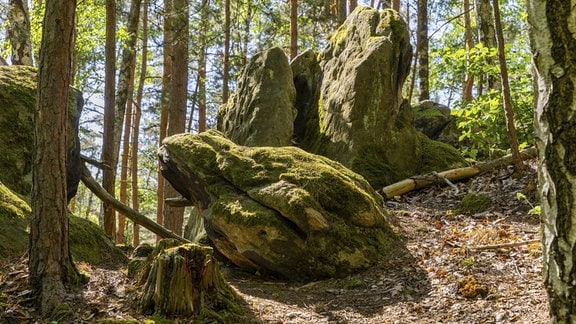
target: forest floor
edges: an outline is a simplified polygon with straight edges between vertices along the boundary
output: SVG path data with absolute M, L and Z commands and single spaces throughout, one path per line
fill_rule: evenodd
M 224 276 L 242 298 L 245 314 L 235 319 L 234 323 L 510 323 L 548 323 L 547 299 L 542 282 L 542 250 L 539 242 L 540 234 L 539 218 L 527 212 L 532 208 L 526 200 L 517 198 L 517 193 L 522 192 L 530 202 L 534 203 L 536 176 L 535 161 L 527 161 L 528 171 L 522 178 L 515 177 L 509 168 L 457 183 L 455 187 L 431 187 L 386 202 L 386 208 L 395 216 L 404 239 L 397 258 L 386 260 L 367 270 L 347 278 L 326 280 L 302 284 L 296 284 L 263 278 L 228 267 L 221 268 Z M 69 294 L 73 311 L 62 318 L 59 322 L 90 323 L 106 319 L 143 321 L 147 318 L 139 314 L 137 309 L 141 288 L 135 286 L 122 269 L 97 268 L 86 264 L 78 264 L 79 268 L 89 274 L 91 279 L 87 285 Z M 26 259 L 20 259 L 13 262 L 0 262 L 0 323 L 31 323 L 42 322 L 30 306 L 30 292 L 26 284 Z M 459 210 L 463 196 L 471 192 L 488 194 L 493 204 L 485 211 L 477 213 L 464 213 Z M 156 322 L 191 323 L 195 321 L 185 318 L 176 318 L 166 321 L 155 318 Z

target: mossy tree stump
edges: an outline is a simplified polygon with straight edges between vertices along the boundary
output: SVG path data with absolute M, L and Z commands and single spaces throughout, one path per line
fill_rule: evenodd
M 240 310 L 239 297 L 223 278 L 220 272 L 218 263 L 213 256 L 213 251 L 211 247 L 194 244 L 187 244 L 171 247 L 169 243 L 167 248 L 162 249 L 160 244 L 158 249 L 159 253 L 153 260 L 150 266 L 141 301 L 141 309 L 143 313 L 148 314 L 155 313 L 163 315 L 207 315 L 218 316 L 219 311 L 230 311 L 235 313 Z

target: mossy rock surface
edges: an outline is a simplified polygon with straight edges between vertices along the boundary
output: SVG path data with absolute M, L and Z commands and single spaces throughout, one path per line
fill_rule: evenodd
M 21 195 L 27 196 L 31 193 L 32 183 L 31 172 L 32 168 L 34 135 L 34 113 L 36 105 L 37 87 L 37 68 L 25 66 L 0 66 L 0 171 L 0 181 L 12 190 Z M 67 177 L 68 201 L 75 195 L 80 177 L 80 149 L 78 135 L 79 119 L 83 105 L 82 95 L 79 91 L 71 88 L 68 109 Z
M 15 194 L 3 184 L 0 181 L 0 258 L 7 258 L 21 255 L 26 252 L 28 245 L 28 234 L 27 229 L 31 214 L 31 210 L 29 205 Z
M 85 219 L 71 215 L 69 216 L 70 246 L 71 252 L 75 261 L 82 261 L 96 265 L 121 265 L 126 263 L 127 259 L 120 249 L 116 247 L 99 226 Z M 0 258 L 6 258 L 19 256 L 25 253 L 28 249 L 29 239 L 28 227 L 31 216 L 31 209 L 28 203 L 23 200 L 0 182 Z
M 460 212 L 472 214 L 483 212 L 492 206 L 492 200 L 489 195 L 485 194 L 469 193 L 462 198 L 460 209 Z
M 370 266 L 397 246 L 398 237 L 389 225 L 389 216 L 383 208 L 383 200 L 364 178 L 338 163 L 324 157 L 308 153 L 296 147 L 250 147 L 238 146 L 218 132 L 211 130 L 198 135 L 186 134 L 177 135 L 167 138 L 159 151 L 164 175 L 186 198 L 209 197 L 204 216 L 208 235 L 218 250 L 233 262 L 242 267 L 263 273 L 269 273 L 295 280 L 307 280 L 330 277 L 341 277 Z
M 31 188 L 31 170 L 34 129 L 33 121 L 36 102 L 36 69 L 31 67 L 24 67 L 0 66 L 0 171 L 0 181 L 20 194 L 29 195 Z
M 96 224 L 86 219 L 75 216 L 69 216 L 70 244 L 70 248 L 74 261 L 81 261 L 95 265 L 111 266 L 113 267 L 126 264 L 129 261 L 120 248 L 116 247 L 113 242 L 109 239 L 101 228 Z

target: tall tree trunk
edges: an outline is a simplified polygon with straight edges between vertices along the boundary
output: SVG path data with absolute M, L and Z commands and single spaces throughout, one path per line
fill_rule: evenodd
M 338 4 L 337 11 L 337 21 L 340 26 L 346 19 L 347 15 L 347 0 L 337 0 Z
M 207 119 L 206 115 L 207 111 L 206 100 L 206 49 L 203 43 L 200 49 L 199 63 L 198 90 L 198 133 L 205 131 L 207 127 Z
M 223 104 L 227 103 L 229 96 L 229 89 L 230 67 L 230 41 L 231 23 L 230 0 L 225 0 L 225 24 L 224 28 L 225 36 L 224 44 L 223 67 L 223 83 L 222 100 Z M 191 107 L 194 108 L 194 105 Z
M 290 59 L 294 59 L 298 54 L 298 0 L 290 0 Z
M 9 26 L 8 27 L 8 37 L 10 41 L 12 50 L 11 59 L 12 65 L 24 65 L 33 66 L 33 61 L 31 39 L 29 12 L 26 0 L 10 0 L 10 11 L 8 15 Z
M 199 133 L 206 130 L 207 117 L 206 116 L 206 85 L 207 69 L 206 50 L 207 28 L 206 23 L 208 20 L 208 12 L 209 0 L 204 0 L 202 6 L 200 16 L 201 21 L 200 34 L 200 43 L 198 65 L 198 130 Z
M 520 171 L 524 170 L 524 165 L 520 156 L 514 121 L 514 114 L 512 104 L 506 60 L 504 45 L 504 39 L 501 22 L 498 0 L 493 0 L 493 8 L 497 43 L 502 87 L 502 94 L 509 141 L 510 142 L 511 152 L 515 162 L 515 167 L 516 171 Z
M 354 11 L 358 4 L 358 1 L 356 0 L 349 0 L 348 3 L 348 13 L 352 13 Z
M 428 42 L 428 0 L 418 0 L 418 15 L 417 38 L 418 63 L 419 95 L 419 100 L 421 101 L 429 99 L 429 57 L 428 53 L 429 49 Z
M 130 150 L 130 143 L 132 123 L 132 103 L 129 101 L 126 106 L 125 115 L 125 122 L 123 132 L 124 132 L 123 137 L 121 159 L 120 176 L 119 199 L 122 203 L 128 205 L 128 180 L 129 166 L 131 157 Z M 125 238 L 124 234 L 126 227 L 126 222 L 124 214 L 118 213 L 118 226 L 116 238 L 116 243 L 125 243 Z M 132 85 L 135 81 L 131 81 Z
M 139 133 L 141 117 L 141 110 L 143 99 L 143 91 L 147 70 L 147 54 L 148 20 L 148 0 L 143 0 L 142 19 L 142 44 L 141 61 L 140 74 L 136 96 L 136 102 L 134 106 L 134 109 L 132 125 L 131 148 L 131 179 L 132 207 L 137 213 L 139 210 L 138 164 L 139 138 Z M 133 240 L 132 245 L 135 247 L 140 244 L 140 236 L 139 225 L 133 222 Z
M 398 12 L 400 11 L 400 0 L 392 0 L 392 9 Z
M 118 149 L 115 145 L 115 124 L 116 120 L 115 113 L 115 89 L 116 85 L 115 76 L 116 71 L 115 40 L 116 6 L 115 0 L 106 0 L 106 27 L 105 62 L 105 85 L 104 120 L 103 143 L 101 158 L 102 161 L 111 167 L 103 171 L 103 176 L 102 185 L 107 192 L 114 197 L 115 196 L 116 158 Z M 105 233 L 113 240 L 115 240 L 116 228 L 116 212 L 109 204 L 103 203 L 103 225 Z
M 168 120 L 167 135 L 168 136 L 184 132 L 185 128 L 187 101 L 188 71 L 188 47 L 189 9 L 187 0 L 173 0 L 174 12 L 172 24 L 173 58 L 173 68 L 171 77 L 170 98 L 170 107 Z M 164 207 L 164 224 L 167 229 L 171 230 L 178 235 L 182 235 L 184 207 L 176 207 L 166 208 L 166 204 Z M 180 196 L 176 190 L 168 183 L 165 184 L 165 198 L 171 198 Z
M 474 47 L 473 37 L 471 24 L 470 9 L 470 5 L 469 0 L 463 0 L 463 7 L 464 29 L 465 47 L 468 52 Z M 470 61 L 467 57 L 467 67 L 466 71 L 464 78 L 462 100 L 465 102 L 469 102 L 473 100 L 473 94 L 474 76 L 469 70 Z
M 528 0 L 528 19 L 531 26 L 530 35 L 536 72 L 536 110 L 535 115 L 537 148 L 539 153 L 539 191 L 542 210 L 542 223 L 544 275 L 545 286 L 548 294 L 551 323 L 573 323 L 576 316 L 576 291 L 573 286 L 576 281 L 575 261 L 576 249 L 576 204 L 576 180 L 574 176 L 576 169 L 574 154 L 576 150 L 576 130 L 573 126 L 576 122 L 576 93 L 574 81 L 576 77 L 576 40 L 573 36 L 572 17 L 576 16 L 576 8 L 570 1 L 560 0 Z
M 36 109 L 34 116 L 35 129 L 34 136 L 32 206 L 32 216 L 30 224 L 29 265 L 29 281 L 33 289 L 37 303 L 43 315 L 48 315 L 65 301 L 65 283 L 77 283 L 80 277 L 72 261 L 69 246 L 69 229 L 67 209 L 66 175 L 67 129 L 67 113 L 69 104 L 71 63 L 76 2 L 70 1 L 46 0 L 39 66 L 39 72 Z
M 172 54 L 173 50 L 172 37 L 172 21 L 171 17 L 173 10 L 172 0 L 164 0 L 164 24 L 163 33 L 164 41 L 163 64 L 162 87 L 162 96 L 159 133 L 159 146 L 166 136 L 168 122 L 170 99 L 170 80 L 172 72 Z M 164 207 L 165 189 L 166 183 L 164 178 L 161 173 L 159 165 L 158 170 L 157 208 L 156 221 L 159 225 L 164 225 Z M 162 238 L 157 235 L 157 242 Z
M 128 17 L 127 30 L 129 37 L 122 52 L 122 56 L 119 77 L 118 92 L 116 98 L 115 146 L 119 147 L 121 130 L 124 123 L 124 138 L 122 160 L 121 166 L 120 187 L 119 197 L 121 202 L 126 203 L 127 197 L 127 184 L 129 152 L 130 146 L 129 144 L 132 113 L 131 113 L 133 93 L 135 68 L 136 62 L 136 45 L 138 37 L 138 29 L 141 5 L 141 0 L 132 0 Z M 125 219 L 124 215 L 118 215 L 118 229 L 116 239 L 116 243 L 124 243 Z
M 496 37 L 496 33 L 494 27 L 494 21 L 493 10 L 489 0 L 475 0 L 475 6 L 478 29 L 479 39 L 480 43 L 489 48 L 497 48 Z M 486 76 L 487 88 L 499 91 L 501 89 L 500 80 L 493 75 Z M 496 60 L 487 57 L 487 64 L 492 66 L 497 64 Z
M 141 118 L 141 102 L 142 104 L 141 97 L 138 104 L 134 106 L 132 139 L 131 140 L 132 144 L 131 157 L 131 193 L 132 209 L 138 212 L 139 208 L 138 165 L 138 153 L 139 145 L 138 141 L 139 135 L 139 129 Z M 140 244 L 140 236 L 139 225 L 133 222 L 133 240 L 132 245 L 135 247 Z
M 143 0 L 142 19 L 142 44 L 141 63 L 140 74 L 136 96 L 136 102 L 134 106 L 134 110 L 132 126 L 131 148 L 131 179 L 132 207 L 135 211 L 139 212 L 138 163 L 139 137 L 139 132 L 141 117 L 141 108 L 143 100 L 143 91 L 147 70 L 147 53 L 148 21 L 148 0 Z M 140 241 L 140 236 L 139 225 L 133 222 L 133 246 L 135 247 L 139 245 Z

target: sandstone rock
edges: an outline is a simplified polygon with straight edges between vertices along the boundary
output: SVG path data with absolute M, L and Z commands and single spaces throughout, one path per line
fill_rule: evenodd
M 453 119 L 450 115 L 450 108 L 444 105 L 428 100 L 426 100 L 413 107 L 415 113 L 414 124 L 415 127 L 429 138 L 434 140 L 438 139 L 440 135 L 446 127 Z
M 324 157 L 308 153 L 296 147 L 249 147 L 236 145 L 217 131 L 211 130 L 198 135 L 182 134 L 166 138 L 159 151 L 163 174 L 183 196 L 197 203 L 204 212 L 206 230 L 210 239 L 221 253 L 238 266 L 254 271 L 273 274 L 293 280 L 310 280 L 329 277 L 341 277 L 368 267 L 397 247 L 398 238 L 390 226 L 390 217 L 383 208 L 383 200 L 363 178 L 338 163 Z
M 412 52 L 407 25 L 397 13 L 390 9 L 379 11 L 372 8 L 359 6 L 329 40 L 325 49 L 319 54 L 307 50 L 291 62 L 291 71 L 276 76 L 284 81 L 289 76 L 293 81 L 291 86 L 282 81 L 274 84 L 288 89 L 294 86 L 296 90 L 295 104 L 297 111 L 294 121 L 284 117 L 272 118 L 267 114 L 274 109 L 246 109 L 256 92 L 267 87 L 240 87 L 233 105 L 228 105 L 221 111 L 219 122 L 225 124 L 220 128 L 237 144 L 259 146 L 285 146 L 288 138 L 292 138 L 292 143 L 309 152 L 325 156 L 341 163 L 364 177 L 375 187 L 380 187 L 416 174 L 444 170 L 463 165 L 465 161 L 456 150 L 446 145 L 436 145 L 414 128 L 414 113 L 409 104 L 402 98 L 401 91 L 410 68 Z M 255 83 L 263 73 L 252 63 L 239 80 L 243 85 Z M 426 148 L 434 148 L 438 151 L 425 152 Z M 274 105 L 278 110 L 288 105 Z M 286 126 L 292 129 L 292 134 L 288 135 Z M 270 123 L 259 122 L 270 118 Z M 282 134 L 279 142 L 277 132 Z M 247 141 L 246 138 L 259 139 Z
M 295 106 L 295 89 L 288 60 L 282 49 L 276 47 L 259 53 L 254 56 L 243 70 L 239 78 L 237 93 L 230 99 L 229 103 L 220 108 L 218 129 L 222 131 L 236 143 L 249 146 L 282 146 L 289 145 L 293 134 L 293 125 L 297 112 Z
M 22 195 L 29 196 L 31 189 L 31 177 L 32 157 L 34 138 L 34 126 L 33 122 L 36 103 L 36 86 L 37 72 L 35 68 L 26 66 L 0 66 L 0 171 L 0 181 L 13 190 Z M 78 135 L 78 127 L 80 115 L 83 105 L 83 99 L 79 91 L 71 89 L 69 111 L 67 176 L 68 200 L 75 196 L 80 177 L 80 149 Z

